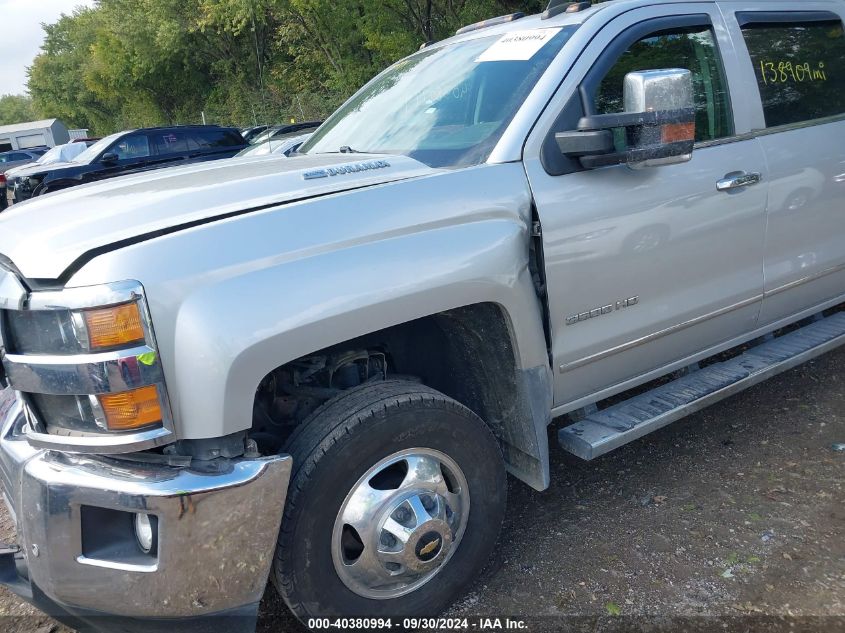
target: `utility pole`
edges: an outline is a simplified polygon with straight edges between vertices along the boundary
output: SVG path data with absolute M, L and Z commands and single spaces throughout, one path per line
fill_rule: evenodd
M 263 63 L 258 43 L 257 28 L 255 16 L 255 0 L 250 3 L 252 28 L 254 39 L 259 82 L 259 86 L 262 102 L 264 122 L 269 123 L 271 122 L 267 118 L 267 105 L 263 77 Z

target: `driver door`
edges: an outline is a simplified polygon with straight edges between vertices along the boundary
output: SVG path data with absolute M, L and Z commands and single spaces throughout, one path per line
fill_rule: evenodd
M 617 393 L 666 372 L 693 355 L 754 330 L 762 299 L 762 268 L 766 196 L 766 165 L 759 141 L 740 136 L 750 130 L 734 52 L 716 5 L 689 3 L 637 9 L 623 14 L 604 25 L 573 67 L 526 145 L 525 164 L 541 225 L 546 271 L 555 377 L 555 413 L 563 413 Z M 553 133 L 574 130 L 583 115 L 622 112 L 622 84 L 628 71 L 682 68 L 692 71 L 696 110 L 696 145 L 691 162 L 635 169 L 624 165 L 585 170 L 577 160 L 560 155 Z M 718 192 L 716 183 L 740 174 L 759 175 L 759 183 Z M 615 134 L 617 145 L 626 143 L 624 135 Z
M 149 162 L 152 151 L 150 140 L 147 135 L 138 133 L 125 136 L 112 145 L 102 156 L 114 155 L 116 160 L 108 162 L 100 160 L 100 170 L 91 176 L 96 180 L 112 177 L 139 167 Z

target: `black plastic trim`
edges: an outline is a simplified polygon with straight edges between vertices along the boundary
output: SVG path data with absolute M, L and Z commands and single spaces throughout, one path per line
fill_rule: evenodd
M 656 146 L 635 148 L 622 153 L 607 154 L 581 157 L 580 160 L 585 169 L 592 169 L 623 164 L 634 164 L 648 160 L 653 160 L 674 157 L 692 153 L 694 146 L 694 141 L 683 141 Z
M 664 111 L 654 111 L 638 113 L 616 113 L 587 116 L 580 119 L 578 126 L 578 130 L 600 130 L 624 127 L 654 127 L 668 124 L 681 123 L 687 123 L 694 119 L 696 112 L 694 108 L 687 108 L 678 110 Z
M 825 11 L 744 11 L 735 13 L 735 15 L 740 27 L 770 23 L 820 22 L 826 22 L 835 21 L 842 22 L 842 17 L 836 13 Z
M 612 132 L 601 129 L 599 130 L 557 132 L 555 137 L 559 150 L 566 155 L 576 157 L 586 155 L 611 153 L 614 149 L 614 141 Z

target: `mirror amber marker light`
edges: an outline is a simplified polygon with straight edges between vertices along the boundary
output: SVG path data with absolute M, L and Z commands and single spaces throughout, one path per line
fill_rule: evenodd
M 693 141 L 695 138 L 695 122 L 686 122 L 684 123 L 667 124 L 662 126 L 661 135 L 661 139 L 664 144 Z
M 142 342 L 145 337 L 139 308 L 137 303 L 133 302 L 106 308 L 86 311 L 84 315 L 89 337 L 90 350 L 95 350 Z
M 162 422 L 162 414 L 157 389 L 154 385 L 134 390 L 120 393 L 99 396 L 99 401 L 105 415 L 107 426 L 110 431 L 125 431 L 132 430 Z

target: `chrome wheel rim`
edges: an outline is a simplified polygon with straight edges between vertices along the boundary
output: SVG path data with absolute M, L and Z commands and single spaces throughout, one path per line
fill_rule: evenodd
M 429 581 L 445 566 L 459 546 L 466 527 L 469 511 L 469 491 L 465 476 L 455 461 L 443 453 L 432 449 L 414 448 L 395 453 L 381 460 L 367 471 L 350 490 L 339 510 L 332 533 L 332 556 L 336 572 L 346 587 L 360 596 L 372 599 L 391 599 L 413 592 Z

